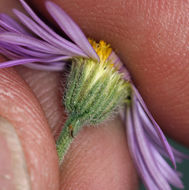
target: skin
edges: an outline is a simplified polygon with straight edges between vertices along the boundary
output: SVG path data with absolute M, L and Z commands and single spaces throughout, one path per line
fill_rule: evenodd
M 99 2 L 90 0 L 53 0 L 63 8 L 76 21 L 86 34 L 98 40 L 102 39 L 110 43 L 119 56 L 126 65 L 131 74 L 133 80 L 148 106 L 154 117 L 166 134 L 188 146 L 189 142 L 188 136 L 189 132 L 188 124 L 189 106 L 189 68 L 187 64 L 189 59 L 188 48 L 189 31 L 188 28 L 189 22 L 188 1 L 180 0 L 155 1 L 150 0 L 144 1 L 126 0 L 103 0 Z M 26 175 L 34 174 L 35 178 L 31 183 L 32 190 L 61 189 L 80 189 L 85 190 L 89 189 L 93 190 L 104 189 L 133 190 L 138 189 L 137 184 L 136 173 L 129 155 L 124 131 L 124 127 L 118 118 L 106 123 L 102 126 L 97 128 L 85 128 L 78 136 L 73 143 L 59 172 L 58 165 L 53 136 L 56 136 L 59 127 L 62 126 L 65 120 L 65 115 L 63 109 L 60 105 L 61 95 L 60 90 L 60 74 L 35 71 L 21 67 L 17 67 L 15 72 L 12 68 L 0 70 L 0 94 L 3 98 L 0 107 L 0 115 L 7 119 L 11 123 L 15 129 L 23 148 L 25 159 L 23 159 L 27 166 Z M 5 0 L 1 1 L 0 11 L 5 11 L 10 12 L 12 7 L 17 7 L 17 0 Z M 41 14 L 49 18 L 43 6 L 44 0 L 32 0 L 33 6 L 39 10 Z M 6 137 L 0 133 L 0 145 L 4 145 L 4 155 L 9 155 L 8 150 L 11 151 L 6 145 Z M 14 106 L 27 110 L 21 115 L 12 111 Z M 29 139 L 34 139 L 41 138 L 41 143 L 35 146 L 29 143 Z M 8 156 L 2 158 L 4 164 L 8 166 Z M 0 169 L 1 174 L 5 169 L 11 172 L 16 168 L 7 168 Z M 14 101 L 10 103 L 10 94 L 14 95 Z M 31 153 L 36 157 L 39 162 L 35 163 Z M 28 107 L 23 107 L 23 102 L 27 103 Z M 10 84 L 6 86 L 7 80 L 11 80 Z M 42 153 L 46 147 L 49 147 L 46 152 Z M 30 127 L 25 118 L 30 121 Z M 27 127 L 27 133 L 22 128 Z M 0 185 L 4 183 L 0 179 Z M 43 174 L 46 168 L 46 175 Z M 38 136 L 35 137 L 37 131 Z

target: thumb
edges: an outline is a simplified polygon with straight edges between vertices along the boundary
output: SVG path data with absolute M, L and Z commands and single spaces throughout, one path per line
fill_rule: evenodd
M 43 112 L 37 100 L 22 78 L 12 69 L 0 69 L 0 97 L 1 101 L 0 108 L 0 146 L 1 150 L 0 161 L 0 186 L 8 190 L 16 189 L 25 190 L 29 189 L 36 190 L 57 190 L 59 185 L 59 180 L 58 161 L 54 143 L 52 136 Z

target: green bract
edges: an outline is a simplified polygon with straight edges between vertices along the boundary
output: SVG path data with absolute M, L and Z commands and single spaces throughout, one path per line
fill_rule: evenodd
M 130 83 L 125 81 L 120 73 L 116 69 L 110 61 L 100 62 L 87 58 L 75 58 L 73 60 L 71 70 L 67 80 L 67 85 L 65 91 L 63 102 L 66 110 L 68 114 L 68 118 L 66 122 L 63 130 L 57 142 L 57 149 L 60 160 L 66 152 L 73 138 L 85 124 L 97 124 L 103 121 L 112 115 L 121 106 L 127 101 L 129 101 L 130 94 L 131 92 Z

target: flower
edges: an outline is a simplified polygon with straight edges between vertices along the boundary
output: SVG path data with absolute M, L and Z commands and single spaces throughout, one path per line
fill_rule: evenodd
M 75 62 L 73 70 L 80 68 L 82 62 L 88 60 L 90 68 L 96 65 L 92 63 L 107 62 L 112 64 L 108 65 L 109 69 L 118 77 L 121 82 L 118 86 L 118 91 L 125 89 L 126 93 L 125 96 L 125 112 L 121 111 L 122 118 L 125 122 L 127 132 L 129 148 L 137 170 L 145 185 L 148 190 L 170 190 L 172 185 L 179 188 L 184 188 L 180 179 L 180 175 L 176 170 L 176 161 L 182 161 L 186 156 L 173 148 L 168 143 L 165 136 L 156 122 L 153 118 L 139 93 L 133 83 L 128 72 L 116 54 L 111 50 L 109 46 L 102 41 L 99 44 L 92 40 L 88 40 L 80 29 L 62 9 L 52 2 L 46 2 L 47 10 L 71 41 L 67 40 L 56 33 L 41 20 L 23 0 L 19 0 L 30 16 L 30 18 L 17 10 L 14 10 L 15 15 L 19 18 L 22 23 L 28 30 L 27 30 L 7 15 L 3 14 L 0 15 L 0 52 L 11 60 L 0 64 L 0 68 L 9 67 L 22 64 L 33 69 L 56 71 L 62 71 L 69 60 Z M 62 139 L 68 139 L 70 144 L 75 133 L 69 119 L 65 126 L 66 132 Z M 169 166 L 164 157 L 166 157 L 170 159 L 174 167 Z M 127 85 L 122 88 L 122 83 L 124 77 L 125 84 L 129 84 L 129 88 L 125 88 Z M 101 71 L 99 72 L 97 78 L 101 78 L 105 72 Z M 88 87 L 92 87 L 94 83 L 90 83 Z M 68 110 L 70 105 L 71 104 L 66 103 Z M 75 120 L 74 126 L 79 126 Z M 113 70 L 110 69 L 112 66 Z
M 73 58 L 72 63 L 70 74 L 67 78 L 67 87 L 66 85 L 63 101 L 68 117 L 63 129 L 56 143 L 56 145 L 60 163 L 62 162 L 64 156 L 73 140 L 73 137 L 77 135 L 81 128 L 85 125 L 92 125 L 97 124 L 103 121 L 108 118 L 114 113 L 125 103 L 129 103 L 130 101 L 131 84 L 123 78 L 123 74 L 120 73 L 118 69 L 114 64 L 111 59 L 108 59 L 112 51 L 109 44 L 108 46 L 103 40 L 97 43 L 93 40 L 89 40 L 93 47 L 99 57 L 99 60 L 95 60 L 90 58 L 83 57 L 79 57 Z

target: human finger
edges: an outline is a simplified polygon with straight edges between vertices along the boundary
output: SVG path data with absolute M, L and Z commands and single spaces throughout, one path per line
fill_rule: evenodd
M 2 187 L 7 187 L 7 189 L 31 189 L 35 190 L 52 189 L 57 190 L 59 185 L 59 179 L 58 160 L 55 145 L 48 125 L 42 109 L 38 101 L 33 93 L 22 78 L 11 68 L 0 70 L 0 92 L 1 100 L 0 109 L 1 121 L 0 140 L 2 149 L 1 150 L 1 166 L 0 168 L 1 178 L 0 182 Z

